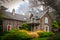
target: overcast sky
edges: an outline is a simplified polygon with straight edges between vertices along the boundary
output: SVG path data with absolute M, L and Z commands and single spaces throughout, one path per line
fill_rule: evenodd
M 7 2 L 4 0 L 5 2 L 1 4 L 8 8 L 8 10 L 6 11 L 12 12 L 12 9 L 15 9 L 16 13 L 21 14 L 25 15 L 24 14 L 24 13 L 28 8 L 29 4 L 28 0 L 22 1 L 24 0 L 11 0 L 8 2 Z
M 30 2 L 31 1 L 33 0 L 28 0 L 30 1 L 26 0 L 8 0 L 8 2 L 5 1 L 7 0 L 3 0 L 6 2 L 3 3 L 0 1 L 2 4 L 3 5 L 9 9 L 6 11 L 12 12 L 12 9 L 15 9 L 16 13 L 20 14 L 25 15 L 25 12 L 29 10 Z M 41 5 L 39 8 L 42 9 Z M 33 3 L 33 2 L 32 1 L 32 3 Z

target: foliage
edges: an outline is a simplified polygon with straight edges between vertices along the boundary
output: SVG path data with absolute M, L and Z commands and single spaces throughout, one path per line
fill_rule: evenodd
M 22 25 L 22 29 L 28 30 L 29 28 L 29 27 L 27 23 L 23 23 Z
M 0 26 L 0 32 L 2 32 L 2 26 Z
M 32 38 L 34 39 L 30 39 L 33 40 L 48 40 L 45 38 Z
M 31 38 L 38 38 L 39 37 L 38 33 L 34 32 L 30 32 L 29 34 Z
M 30 38 L 30 36 L 24 32 L 22 32 L 18 30 L 12 30 L 10 31 L 6 34 L 3 36 L 2 35 L 2 40 L 22 40 L 25 39 L 23 40 Z
M 48 37 L 52 36 L 53 33 L 51 32 L 41 32 L 40 34 L 39 32 L 39 37 Z
M 59 25 L 57 21 L 55 19 L 52 24 L 53 28 L 59 28 Z
M 18 30 L 25 33 L 29 35 L 30 32 L 26 30 Z
M 50 40 L 60 40 L 60 32 L 59 34 L 55 34 L 55 35 L 47 39 Z
M 35 32 L 32 32 L 25 30 L 21 30 L 19 31 L 24 32 L 30 36 L 30 38 L 36 38 L 40 36 Z
M 53 34 L 49 32 L 39 32 L 41 33 L 36 32 L 32 32 L 25 30 L 11 29 L 13 30 L 8 31 L 8 34 L 7 32 L 4 36 L 3 35 L 1 40 L 30 40 L 30 39 L 33 40 L 45 40 L 47 39 L 41 37 L 49 37 Z M 39 39 L 39 37 L 40 37 L 40 38 Z M 32 38 L 33 39 L 31 39 L 31 38 Z
M 55 10 L 54 13 L 55 16 L 56 14 L 56 19 L 59 23 L 60 25 L 60 0 L 43 0 L 43 3 L 44 1 L 46 8 L 48 6 Z M 42 0 L 38 0 L 40 1 Z M 48 9 L 47 8 L 47 10 L 48 10 Z
M 2 18 L 4 13 L 7 8 L 3 7 L 5 6 L 0 6 L 0 20 Z
M 44 32 L 44 30 L 39 30 L 35 32 L 38 33 L 38 34 L 42 32 Z

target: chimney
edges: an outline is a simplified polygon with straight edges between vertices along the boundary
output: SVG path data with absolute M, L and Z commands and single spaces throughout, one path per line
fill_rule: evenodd
M 12 10 L 12 15 L 15 15 L 15 9 Z

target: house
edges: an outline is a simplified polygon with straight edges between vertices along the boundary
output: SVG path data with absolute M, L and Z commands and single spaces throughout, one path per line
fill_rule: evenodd
M 32 31 L 43 30 L 46 32 L 47 32 L 51 31 L 52 25 L 52 19 L 48 12 L 46 10 L 45 12 L 39 13 L 34 13 L 30 20 L 29 22 L 28 20 L 29 25 L 31 25 L 31 29 Z M 36 18 L 37 18 L 37 19 L 36 20 Z M 35 19 L 35 20 L 34 21 L 34 19 Z
M 25 22 L 25 19 L 23 19 L 27 17 L 22 15 L 16 14 L 15 14 L 7 12 L 8 13 L 4 13 L 4 18 L 2 19 L 3 23 L 3 31 L 8 31 L 9 30 L 8 27 L 10 27 L 10 29 L 14 28 L 18 28 L 22 26 L 20 25 Z
M 47 11 L 40 13 L 35 13 L 34 12 L 33 17 L 29 18 L 29 17 L 17 14 L 15 14 L 15 10 L 13 8 L 12 13 L 8 12 L 4 13 L 3 17 L 4 15 L 4 18 L 0 21 L 1 23 L 2 26 L 3 24 L 3 31 L 7 31 L 14 28 L 18 28 L 18 30 L 20 26 L 21 28 L 21 24 L 25 22 L 27 22 L 31 27 L 30 26 L 31 31 L 43 30 L 47 32 L 51 31 L 52 22 L 52 18 L 51 17 Z M 35 19 L 37 20 L 34 20 Z
M 21 24 L 25 22 L 25 18 L 27 18 L 27 17 L 22 15 L 16 14 L 14 9 L 13 8 L 12 13 L 10 12 L 4 12 L 3 17 L 0 21 L 0 26 L 2 26 L 4 32 L 5 31 L 9 31 L 10 29 L 17 28 L 21 27 Z M 5 10 L 5 8 L 3 9 L 2 7 L 2 10 Z

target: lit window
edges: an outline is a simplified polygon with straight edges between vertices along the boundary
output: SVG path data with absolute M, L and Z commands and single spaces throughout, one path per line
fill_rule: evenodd
M 45 17 L 45 23 L 48 23 L 48 17 Z

